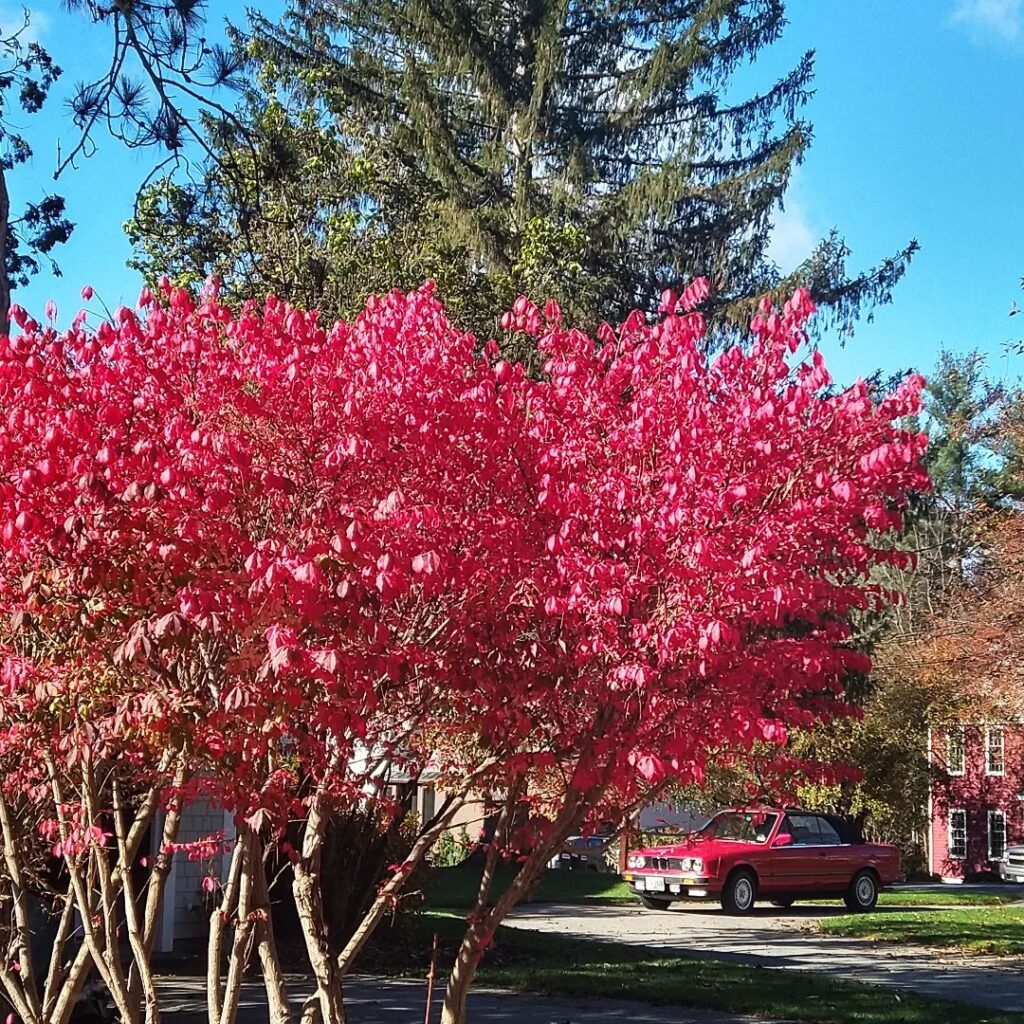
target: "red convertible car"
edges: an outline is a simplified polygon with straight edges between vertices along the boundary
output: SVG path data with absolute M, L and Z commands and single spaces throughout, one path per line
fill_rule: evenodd
M 768 900 L 775 906 L 787 907 L 797 900 L 815 897 L 842 897 L 851 910 L 869 911 L 875 906 L 880 888 L 902 880 L 899 851 L 891 846 L 855 841 L 848 835 L 841 835 L 842 823 L 829 816 L 793 809 L 758 808 L 725 810 L 714 816 L 703 828 L 672 845 L 653 847 L 630 852 L 624 877 L 646 908 L 665 909 L 673 902 L 686 899 L 719 899 L 726 913 L 749 914 L 758 898 Z

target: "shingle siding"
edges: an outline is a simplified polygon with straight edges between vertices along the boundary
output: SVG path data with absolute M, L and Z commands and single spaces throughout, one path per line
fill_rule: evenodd
M 212 864 L 207 860 L 189 860 L 187 853 L 179 852 L 174 856 L 173 933 L 175 940 L 200 938 L 206 934 L 207 924 L 204 902 L 203 878 L 212 871 L 219 876 L 222 869 L 221 858 L 217 855 Z M 225 831 L 224 811 L 201 798 L 189 804 L 183 811 L 178 838 L 179 843 L 187 843 L 207 838 Z

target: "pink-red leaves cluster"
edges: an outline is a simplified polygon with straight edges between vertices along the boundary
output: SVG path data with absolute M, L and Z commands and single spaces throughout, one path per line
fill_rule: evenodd
M 359 319 L 329 326 L 275 298 L 232 312 L 211 289 L 198 300 L 168 286 L 92 331 L 82 317 L 64 334 L 18 314 L 22 334 L 0 341 L 0 534 L 0 612 L 6 621 L 0 743 L 30 753 L 44 740 L 71 764 L 86 749 L 134 758 L 143 773 L 168 747 L 188 752 L 195 787 L 261 825 L 300 815 L 311 786 L 327 785 L 336 801 L 358 800 L 382 763 L 437 761 L 449 769 L 493 760 L 495 779 L 527 773 L 601 787 L 623 800 L 667 776 L 698 780 L 709 755 L 762 740 L 772 743 L 832 712 L 844 671 L 864 667 L 847 645 L 849 614 L 887 597 L 868 581 L 872 564 L 895 556 L 877 542 L 878 532 L 896 527 L 906 492 L 923 486 L 922 439 L 898 426 L 917 406 L 918 378 L 876 404 L 863 383 L 835 391 L 819 355 L 793 365 L 812 302 L 799 290 L 780 312 L 765 307 L 753 321 L 751 342 L 708 359 L 698 305 L 708 291 L 703 280 L 663 300 L 664 318 L 651 325 L 638 313 L 593 339 L 564 325 L 557 306 L 518 301 L 502 326 L 534 335 L 546 361 L 539 381 L 451 326 L 430 288 L 372 299 Z M 44 775 L 30 755 L 17 784 L 37 786 Z

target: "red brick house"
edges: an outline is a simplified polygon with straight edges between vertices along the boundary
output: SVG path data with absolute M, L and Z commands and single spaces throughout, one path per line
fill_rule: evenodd
M 1016 716 L 1005 721 L 972 722 L 929 729 L 929 760 L 933 769 L 929 803 L 929 868 L 932 874 L 950 881 L 959 881 L 976 874 L 998 870 L 998 863 L 1006 846 L 1024 843 L 1024 718 Z
M 933 688 L 932 706 L 936 708 L 928 738 L 928 755 L 932 771 L 929 798 L 929 860 L 931 873 L 950 880 L 960 880 L 995 870 L 1006 846 L 1024 843 L 1024 590 L 1020 583 L 1024 569 L 1024 516 L 1018 507 L 974 522 L 978 544 L 968 566 L 964 561 L 962 587 L 953 594 L 946 613 L 932 624 L 932 637 L 914 652 L 922 684 Z

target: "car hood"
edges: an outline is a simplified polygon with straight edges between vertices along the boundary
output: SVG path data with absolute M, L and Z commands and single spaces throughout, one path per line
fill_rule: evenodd
M 663 858 L 699 857 L 705 860 L 726 854 L 735 853 L 744 849 L 758 850 L 766 848 L 766 844 L 750 843 L 717 839 L 698 839 L 694 838 L 673 844 L 633 851 L 638 855 Z

